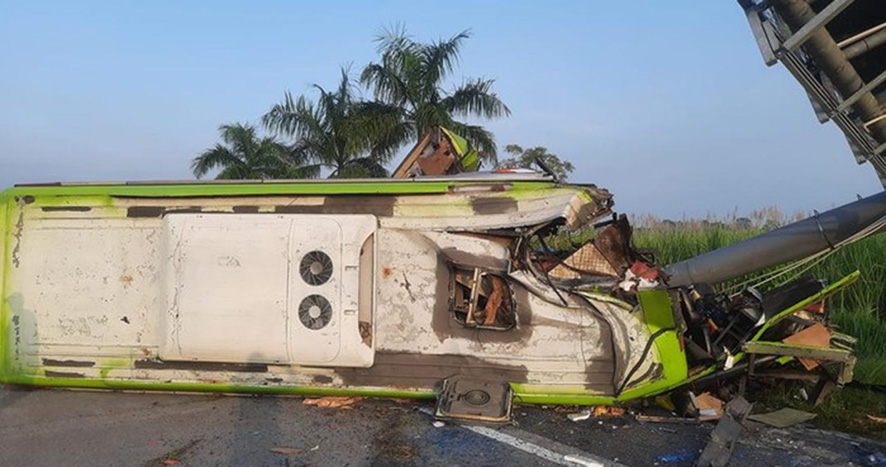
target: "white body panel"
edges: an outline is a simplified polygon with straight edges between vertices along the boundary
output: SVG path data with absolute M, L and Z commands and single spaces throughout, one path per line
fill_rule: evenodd
M 244 214 L 172 214 L 164 218 L 164 262 L 163 269 L 165 306 L 162 314 L 160 356 L 161 360 L 186 360 L 218 362 L 299 364 L 361 367 L 372 366 L 373 348 L 361 343 L 358 319 L 358 300 L 360 284 L 360 255 L 364 243 L 375 231 L 377 222 L 373 215 L 309 215 L 287 214 L 264 216 Z M 331 275 L 321 284 L 311 285 L 300 275 L 299 266 L 305 254 L 322 250 L 331 260 Z M 330 306 L 319 329 L 310 329 L 300 318 L 300 304 L 308 296 L 323 296 Z

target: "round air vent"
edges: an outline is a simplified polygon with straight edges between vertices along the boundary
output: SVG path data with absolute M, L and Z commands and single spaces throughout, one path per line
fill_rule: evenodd
M 328 325 L 332 318 L 333 311 L 329 301 L 324 297 L 316 294 L 305 297 L 299 305 L 298 314 L 300 320 L 304 326 L 312 330 L 318 330 L 323 328 Z
M 313 251 L 306 254 L 302 259 L 299 266 L 299 271 L 301 276 L 306 283 L 315 286 L 324 284 L 329 280 L 333 272 L 333 264 L 331 258 L 325 253 L 321 251 Z

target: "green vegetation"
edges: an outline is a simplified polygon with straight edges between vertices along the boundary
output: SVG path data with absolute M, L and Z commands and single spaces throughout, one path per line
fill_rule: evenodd
M 489 119 L 508 116 L 511 112 L 492 90 L 494 81 L 490 79 L 464 79 L 461 85 L 449 91 L 443 89 L 444 82 L 448 80 L 458 62 L 462 43 L 471 36 L 466 30 L 448 39 L 425 44 L 414 41 L 403 29 L 386 32 L 376 39 L 381 57 L 379 63 L 371 63 L 364 68 L 360 82 L 370 89 L 379 103 L 389 110 L 385 113 L 397 115 L 397 128 L 391 133 L 400 137 L 390 141 L 399 146 L 414 143 L 420 135 L 437 126 L 443 126 L 468 140 L 471 146 L 478 149 L 482 158 L 489 161 L 496 161 L 496 146 L 493 135 L 482 126 L 466 124 L 455 118 L 474 116 Z
M 219 130 L 223 144 L 218 144 L 204 152 L 192 161 L 192 171 L 196 177 L 200 178 L 211 170 L 221 169 L 217 179 L 305 178 L 314 178 L 319 175 L 319 167 L 304 166 L 305 161 L 302 154 L 292 150 L 272 137 L 258 137 L 254 127 L 242 124 L 221 125 Z
M 266 128 L 277 134 L 294 141 L 292 149 L 302 160 L 314 163 L 318 174 L 320 165 L 330 170 L 330 178 L 387 177 L 387 172 L 383 165 L 394 155 L 394 148 L 385 143 L 386 139 L 380 123 L 387 117 L 379 107 L 359 100 L 354 94 L 354 90 L 346 71 L 342 69 L 340 83 L 335 90 L 330 92 L 318 85 L 313 86 L 320 93 L 316 104 L 303 96 L 296 98 L 286 92 L 283 102 L 276 104 L 263 116 L 262 121 Z
M 537 160 L 546 167 L 556 176 L 559 181 L 565 182 L 569 174 L 574 170 L 574 166 L 569 162 L 562 159 L 558 156 L 548 152 L 547 148 L 539 146 L 525 149 L 519 145 L 513 144 L 505 146 L 505 151 L 514 156 L 498 162 L 497 168 L 532 168 L 535 164 Z
M 413 144 L 429 129 L 442 125 L 463 137 L 478 150 L 482 159 L 495 162 L 496 146 L 493 134 L 481 126 L 465 122 L 462 118 L 473 117 L 488 119 L 508 116 L 511 112 L 492 90 L 493 79 L 463 79 L 461 85 L 449 90 L 442 88 L 452 79 L 463 42 L 470 37 L 469 31 L 462 32 L 449 39 L 428 43 L 417 42 L 400 29 L 378 36 L 380 60 L 365 67 L 358 83 L 354 83 L 346 70 L 342 69 L 340 82 L 332 92 L 315 83 L 314 88 L 319 94 L 315 102 L 304 95 L 296 97 L 287 92 L 281 102 L 273 106 L 261 119 L 265 129 L 282 139 L 282 143 L 271 137 L 259 138 L 254 128 L 246 125 L 222 125 L 224 145 L 216 145 L 193 160 L 192 169 L 198 178 L 215 169 L 222 169 L 217 178 L 317 178 L 325 168 L 331 178 L 386 177 L 388 173 L 385 166 L 405 145 Z M 247 154 L 249 138 L 274 149 L 275 156 Z M 243 144 L 229 141 L 227 127 L 244 134 Z M 360 90 L 368 90 L 375 100 L 362 99 Z
M 886 384 L 886 264 L 883 260 L 883 255 L 886 250 L 886 234 L 867 238 L 843 248 L 809 270 L 808 275 L 833 282 L 856 270 L 861 270 L 862 276 L 860 281 L 832 299 L 831 304 L 831 315 L 833 322 L 845 332 L 859 339 L 856 349 L 859 360 L 856 370 L 856 380 L 868 384 Z M 662 265 L 690 258 L 699 254 L 749 238 L 762 232 L 763 228 L 734 228 L 734 224 L 693 222 L 667 226 L 660 223 L 651 227 L 637 228 L 634 235 L 635 244 L 641 248 L 650 248 L 655 251 L 657 259 Z

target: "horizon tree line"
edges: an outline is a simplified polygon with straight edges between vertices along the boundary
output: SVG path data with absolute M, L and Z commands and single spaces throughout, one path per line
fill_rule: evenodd
M 365 66 L 355 83 L 347 69 L 342 69 L 338 85 L 330 90 L 316 84 L 312 86 L 317 95 L 315 100 L 304 95 L 296 96 L 289 92 L 261 118 L 261 125 L 271 136 L 260 136 L 257 127 L 242 123 L 225 124 L 219 127 L 222 142 L 198 155 L 192 162 L 192 172 L 199 178 L 219 168 L 218 178 L 318 178 L 326 169 L 331 177 L 387 177 L 386 164 L 406 145 L 411 143 L 432 126 L 443 125 L 461 135 L 477 148 L 486 161 L 495 161 L 497 149 L 493 135 L 481 126 L 467 123 L 461 119 L 475 116 L 491 119 L 510 115 L 510 110 L 492 90 L 493 79 L 470 79 L 448 92 L 443 87 L 457 66 L 462 45 L 471 35 L 467 30 L 448 39 L 424 43 L 413 40 L 404 29 L 396 29 L 377 36 L 379 59 Z M 357 92 L 357 85 L 370 91 L 372 99 L 362 99 Z
M 382 33 L 375 40 L 378 46 L 379 59 L 365 66 L 356 81 L 351 78 L 349 70 L 342 68 L 338 85 L 331 90 L 317 84 L 311 85 L 317 95 L 316 100 L 288 92 L 261 117 L 261 125 L 270 135 L 262 136 L 254 125 L 240 123 L 224 124 L 219 127 L 221 142 L 203 152 L 192 160 L 191 169 L 198 179 L 218 169 L 217 179 L 319 178 L 326 172 L 330 178 L 388 177 L 386 165 L 406 145 L 413 144 L 427 131 L 437 126 L 444 126 L 465 138 L 479 153 L 482 160 L 496 168 L 526 167 L 536 156 L 557 169 L 556 174 L 562 181 L 572 170 L 572 165 L 547 152 L 543 147 L 524 149 L 512 144 L 506 148 L 513 157 L 499 163 L 494 135 L 481 125 L 467 123 L 466 119 L 473 117 L 491 119 L 509 116 L 511 111 L 492 89 L 494 79 L 465 79 L 450 92 L 443 88 L 455 71 L 463 44 L 471 35 L 466 29 L 448 39 L 423 43 L 413 40 L 402 27 Z M 358 89 L 367 89 L 372 99 L 361 98 Z

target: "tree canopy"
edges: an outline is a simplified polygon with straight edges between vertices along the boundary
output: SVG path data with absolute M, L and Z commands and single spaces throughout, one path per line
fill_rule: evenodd
M 342 69 L 340 81 L 335 90 L 329 91 L 318 85 L 312 85 L 319 95 L 315 103 L 304 96 L 294 97 L 287 91 L 282 102 L 275 105 L 262 117 L 262 123 L 270 131 L 293 140 L 293 151 L 306 161 L 311 161 L 330 170 L 330 177 L 383 177 L 388 175 L 384 166 L 395 153 L 391 144 L 387 142 L 391 128 L 384 125 L 390 118 L 385 108 L 374 103 L 361 101 L 355 94 L 354 88 L 346 70 Z
M 497 148 L 492 133 L 481 126 L 466 123 L 458 118 L 474 116 L 489 119 L 510 115 L 510 110 L 492 90 L 494 81 L 490 79 L 465 79 L 462 84 L 449 91 L 444 90 L 443 86 L 455 70 L 463 42 L 470 37 L 469 31 L 464 31 L 448 39 L 425 44 L 412 40 L 403 29 L 386 32 L 377 38 L 380 60 L 367 65 L 361 75 L 361 83 L 369 88 L 378 102 L 374 103 L 379 114 L 385 115 L 384 130 L 388 136 L 387 143 L 392 147 L 398 148 L 417 139 L 428 130 L 437 126 L 443 126 L 466 138 L 481 154 L 486 160 L 495 161 Z
M 342 68 L 338 85 L 332 91 L 314 83 L 313 90 L 318 94 L 315 100 L 303 95 L 295 96 L 289 92 L 260 119 L 262 124 L 274 137 L 260 137 L 253 126 L 241 124 L 223 125 L 220 129 L 223 142 L 205 151 L 193 160 L 192 169 L 198 179 L 214 169 L 222 169 L 217 178 L 313 178 L 328 170 L 330 177 L 354 178 L 363 177 L 386 177 L 388 173 L 385 167 L 404 145 L 412 144 L 428 131 L 441 125 L 465 138 L 488 161 L 496 161 L 496 144 L 491 132 L 479 125 L 467 123 L 464 119 L 471 117 L 490 119 L 509 115 L 510 111 L 492 90 L 493 79 L 467 79 L 449 91 L 443 89 L 455 71 L 463 42 L 471 36 L 467 30 L 448 39 L 427 43 L 416 42 L 401 29 L 381 34 L 377 39 L 380 60 L 363 68 L 358 84 L 352 81 L 347 70 Z M 359 85 L 365 86 L 375 99 L 369 100 L 361 97 Z
M 568 161 L 562 159 L 558 156 L 548 152 L 547 148 L 539 146 L 525 149 L 519 145 L 513 144 L 505 146 L 505 151 L 513 156 L 498 162 L 497 168 L 531 168 L 539 161 L 552 172 L 555 177 L 561 181 L 566 181 L 570 173 L 574 171 L 574 166 Z
M 216 179 L 262 179 L 285 178 L 314 178 L 319 176 L 319 167 L 307 165 L 301 155 L 272 137 L 259 137 L 254 127 L 246 124 L 236 123 L 220 125 L 219 130 L 222 141 L 193 159 L 191 168 L 196 178 L 200 178 L 215 169 L 221 169 Z

